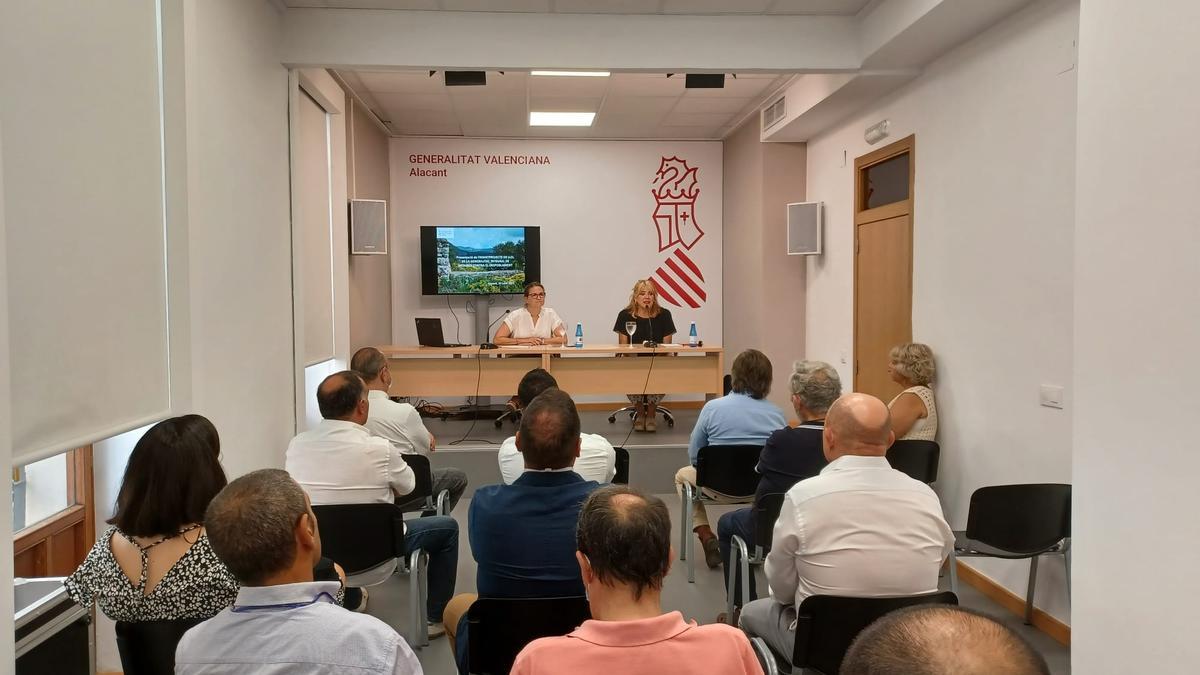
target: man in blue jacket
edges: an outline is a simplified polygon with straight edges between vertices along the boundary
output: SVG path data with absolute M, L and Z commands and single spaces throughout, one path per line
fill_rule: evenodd
M 468 530 L 472 554 L 477 563 L 477 588 L 479 596 L 509 598 L 580 596 L 585 593 L 580 571 L 575 558 L 576 543 L 575 530 L 583 500 L 600 484 L 585 480 L 572 469 L 580 453 L 580 419 L 575 405 L 568 395 L 555 387 L 538 395 L 524 410 L 515 442 L 524 459 L 525 472 L 510 485 L 499 484 L 479 488 L 472 498 L 468 515 Z M 446 623 L 461 674 L 467 672 L 466 612 L 477 596 L 466 594 L 453 598 L 446 609 Z

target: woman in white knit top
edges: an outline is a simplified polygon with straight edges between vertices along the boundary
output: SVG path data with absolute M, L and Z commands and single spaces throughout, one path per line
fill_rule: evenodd
M 932 351 L 927 345 L 919 343 L 904 343 L 893 348 L 890 352 L 888 369 L 891 379 L 906 388 L 890 402 L 893 430 L 898 440 L 935 440 L 938 423 L 937 411 L 933 391 L 930 387 L 936 371 Z

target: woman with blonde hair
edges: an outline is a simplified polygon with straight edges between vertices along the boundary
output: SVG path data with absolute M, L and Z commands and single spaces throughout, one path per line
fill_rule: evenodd
M 930 386 L 935 376 L 935 365 L 932 350 L 927 345 L 919 343 L 905 343 L 893 347 L 889 354 L 888 372 L 892 380 L 906 388 L 888 404 L 891 411 L 893 430 L 898 440 L 935 440 L 938 424 L 938 419 L 934 393 Z
M 633 286 L 628 306 L 618 313 L 613 329 L 618 334 L 620 344 L 639 344 L 648 340 L 658 343 L 669 343 L 676 330 L 670 311 L 659 305 L 657 287 L 648 279 L 639 279 Z M 653 432 L 657 429 L 655 419 L 658 403 L 666 394 L 628 394 L 628 400 L 635 405 L 634 430 Z M 629 334 L 629 327 L 635 327 L 633 334 Z

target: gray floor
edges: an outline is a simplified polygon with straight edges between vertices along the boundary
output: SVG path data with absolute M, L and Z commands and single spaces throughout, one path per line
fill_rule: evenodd
M 672 476 L 687 460 L 686 449 L 689 435 L 699 411 L 695 409 L 678 409 L 674 428 L 660 422 L 657 433 L 632 432 L 630 421 L 623 417 L 609 424 L 607 412 L 582 412 L 582 431 L 604 435 L 613 445 L 627 447 L 631 456 L 631 483 L 666 499 L 674 518 L 678 515 L 678 499 L 673 491 Z M 515 433 L 515 425 L 507 421 L 498 430 L 491 419 L 475 422 L 426 419 L 426 425 L 437 438 L 438 450 L 430 457 L 433 467 L 454 466 L 465 470 L 473 482 L 453 514 L 464 529 L 469 498 L 475 486 L 500 482 L 496 453 L 500 441 Z M 694 584 L 688 584 L 684 565 L 677 560 L 664 584 L 663 605 L 665 610 L 679 610 L 687 618 L 711 624 L 725 607 L 725 594 L 720 572 L 707 569 L 701 559 Z M 1054 675 L 1070 673 L 1069 649 L 1029 626 L 969 586 L 963 585 L 959 592 L 961 604 L 991 614 L 1025 635 L 1046 658 Z M 370 591 L 369 612 L 387 622 L 403 634 L 407 629 L 408 586 L 406 578 L 395 577 Z M 456 672 L 447 640 L 442 637 L 419 651 L 418 655 L 427 675 L 451 675 Z M 475 566 L 465 532 L 461 536 L 457 592 L 475 592 Z M 709 508 L 711 522 L 715 523 L 720 515 L 736 506 L 713 506 Z M 759 588 L 765 591 L 766 585 L 758 568 Z M 948 588 L 948 577 L 942 585 Z

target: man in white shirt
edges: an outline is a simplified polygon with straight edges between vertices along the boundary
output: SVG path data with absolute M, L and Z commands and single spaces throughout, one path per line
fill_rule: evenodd
M 863 597 L 910 595 L 936 592 L 940 569 L 954 542 L 953 534 L 943 516 L 938 498 L 929 486 L 891 468 L 884 455 L 895 439 L 886 404 L 871 395 L 855 393 L 840 397 L 828 411 L 823 432 L 823 450 L 829 464 L 819 475 L 799 482 L 787 492 L 764 567 L 772 595 L 746 604 L 738 622 L 749 634 L 763 637 L 779 654 L 790 655 L 794 646 L 796 607 L 811 594 Z
M 317 400 L 323 419 L 315 428 L 297 435 L 290 443 L 285 456 L 285 468 L 310 496 L 313 504 L 394 503 L 414 490 L 416 483 L 414 474 L 397 449 L 385 439 L 371 435 L 363 425 L 368 417 L 367 389 L 363 378 L 353 371 L 341 371 L 325 378 L 317 388 Z M 457 522 L 449 516 L 432 516 L 405 521 L 405 540 L 410 549 L 421 548 L 429 554 L 428 596 L 429 634 L 431 638 L 445 634 L 442 625 L 443 611 L 454 590 L 457 565 L 459 532 Z
M 615 451 L 612 445 L 602 436 L 596 434 L 580 433 L 581 448 L 579 457 L 575 460 L 573 471 L 581 476 L 587 481 L 595 481 L 599 483 L 609 483 L 615 475 Z M 525 470 L 525 460 L 517 447 L 515 435 L 504 440 L 499 448 L 498 460 L 503 482 L 510 485 L 520 478 Z M 556 379 L 547 371 L 541 368 L 528 371 L 519 384 L 517 396 L 523 408 L 528 406 L 532 400 L 547 389 L 557 387 Z
M 417 410 L 411 404 L 395 402 L 388 397 L 393 380 L 386 357 L 375 347 L 363 347 L 356 352 L 351 360 L 351 369 L 358 373 L 366 383 L 368 390 L 368 418 L 364 425 L 371 434 L 385 439 L 403 454 L 418 454 L 427 455 L 436 449 L 436 440 L 425 427 Z M 468 481 L 466 473 L 456 468 L 432 468 L 432 492 L 435 497 L 446 489 L 449 493 L 449 512 L 452 512 L 467 487 Z M 408 502 L 399 503 L 407 511 L 420 507 L 424 502 L 424 496 Z M 426 510 L 424 515 L 434 515 L 433 511 Z
M 313 568 L 321 556 L 321 542 L 316 520 L 303 490 L 286 472 L 276 469 L 254 471 L 231 482 L 210 502 L 205 517 L 205 531 L 215 553 L 242 585 L 233 606 L 186 632 L 176 650 L 176 673 L 202 675 L 253 673 L 268 675 L 344 672 L 380 675 L 419 675 L 423 669 L 410 648 L 394 629 L 375 617 L 348 612 L 333 602 L 340 583 L 313 581 Z

